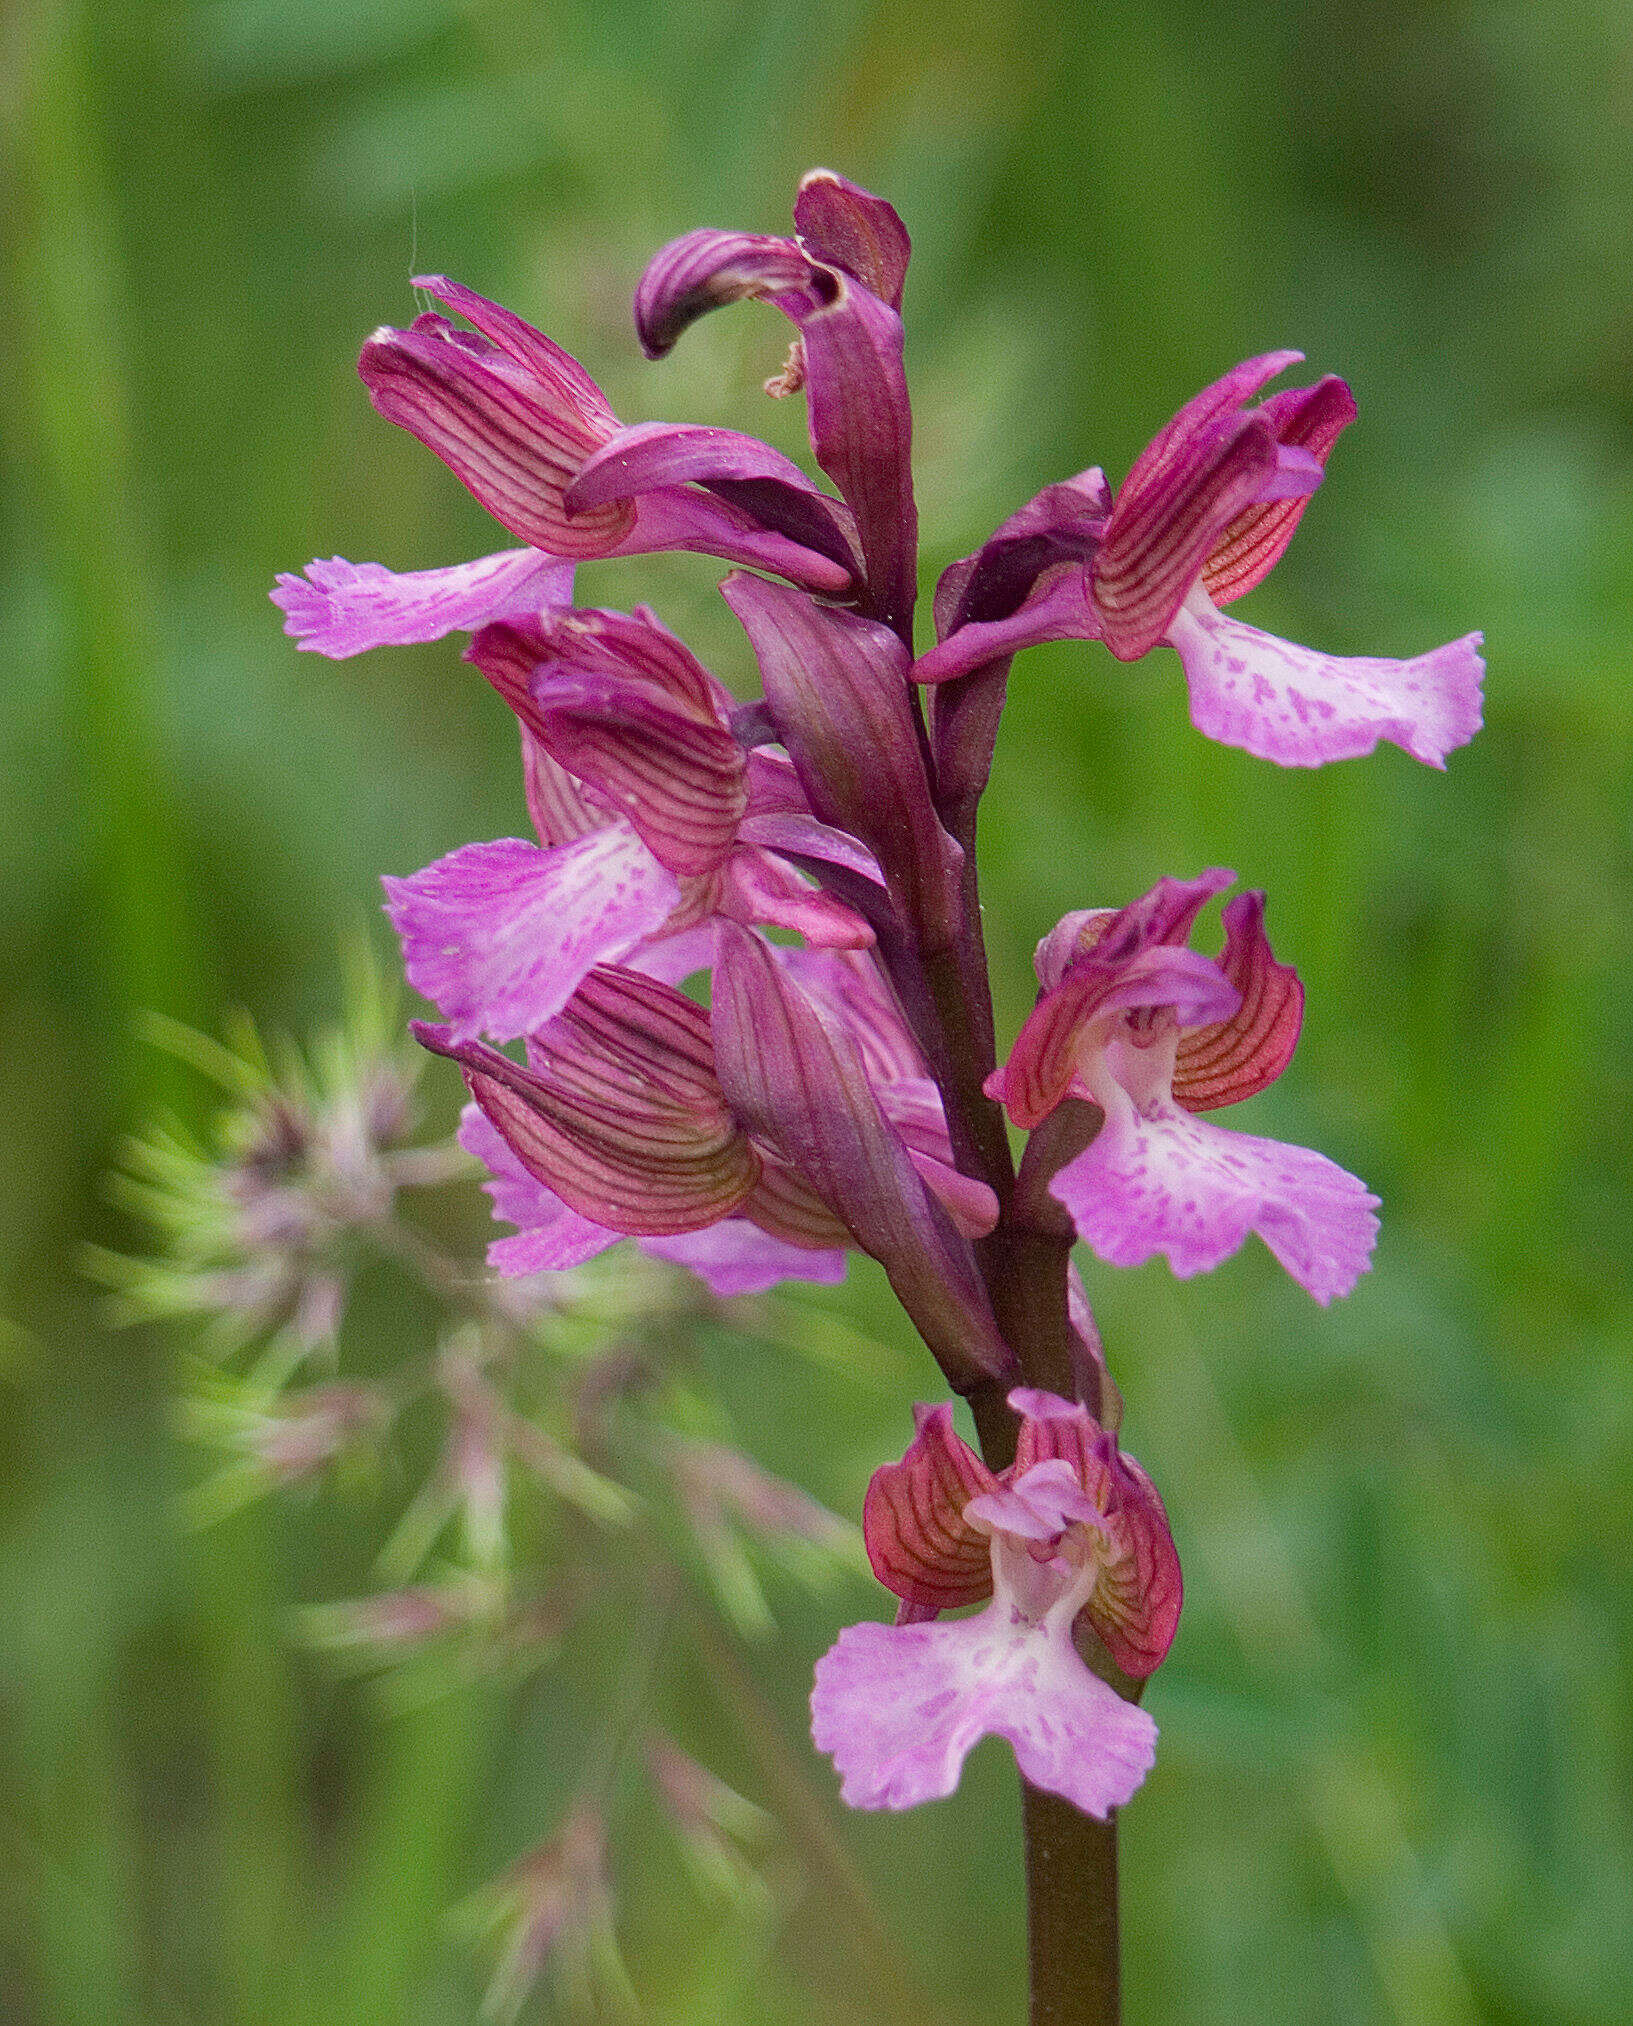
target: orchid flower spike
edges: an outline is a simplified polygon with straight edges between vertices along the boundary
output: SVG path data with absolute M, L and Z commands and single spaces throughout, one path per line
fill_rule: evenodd
M 425 442 L 497 521 L 528 545 L 450 568 L 402 574 L 336 557 L 281 576 L 271 597 L 286 614 L 285 630 L 306 649 L 340 659 L 379 645 L 422 642 L 571 603 L 572 566 L 581 560 L 667 551 L 699 551 L 782 575 L 813 590 L 842 595 L 857 575 L 853 523 L 845 506 L 821 492 L 791 460 L 758 440 L 724 429 L 654 423 L 622 427 L 595 381 L 574 358 L 511 311 L 443 277 L 426 275 L 415 282 L 476 327 L 469 331 L 430 311 L 406 329 L 382 327 L 363 346 L 358 368 L 377 410 Z
M 1275 961 L 1263 927 L 1264 895 L 1244 892 L 1224 908 L 1227 943 L 1217 963 L 1184 947 L 1197 914 L 1235 875 L 1216 869 L 1187 882 L 1168 879 L 1122 910 L 1090 910 L 1067 915 L 1038 947 L 1036 965 L 1042 991 L 1006 1062 L 985 1085 L 1021 1127 L 1036 1127 L 1070 1097 L 1098 1106 L 1103 1121 L 1089 1144 L 1052 1174 L 1048 1190 L 1067 1208 L 1081 1238 L 1111 1264 L 1134 1265 L 1162 1252 L 1182 1278 L 1213 1268 L 1256 1231 L 1287 1270 L 1322 1304 L 1349 1291 L 1367 1265 L 1377 1234 L 1376 1200 L 1355 1177 L 1312 1150 L 1224 1130 L 1195 1116 L 1253 1095 L 1275 1080 L 1292 1056 L 1302 1021 L 1303 992 L 1294 970 Z
M 1099 638 L 1119 660 L 1135 661 L 1161 643 L 1178 650 L 1188 681 L 1193 722 L 1205 735 L 1287 766 L 1311 766 L 1370 753 L 1382 738 L 1436 768 L 1480 728 L 1482 665 L 1477 632 L 1410 660 L 1332 657 L 1250 628 L 1218 609 L 1256 587 L 1280 558 L 1321 478 L 1332 446 L 1357 413 L 1349 388 L 1336 376 L 1247 405 L 1263 385 L 1303 356 L 1282 350 L 1245 361 L 1193 398 L 1142 452 L 1113 500 L 1098 470 L 1049 489 L 1006 523 L 977 555 L 952 566 L 936 599 L 940 642 L 915 667 L 918 680 L 939 684 L 1050 638 Z
M 814 1741 L 836 1760 L 845 1801 L 859 1808 L 903 1808 L 953 1792 L 969 1749 L 988 1733 L 1010 1740 L 1024 1777 L 1101 1819 L 1132 1796 L 1153 1762 L 1157 1728 L 1149 1715 L 1089 1668 L 1074 1641 L 1093 1636 L 1124 1675 L 1141 1680 L 1157 1668 L 1172 1642 L 1182 1599 L 1180 1570 L 1162 1504 L 1148 1477 L 1084 1409 L 1048 1393 L 1020 1388 L 1008 1396 L 1022 1423 L 1015 1464 L 996 1474 L 954 1433 L 950 1405 L 918 1410 L 918 1434 L 901 1462 L 875 1472 L 864 1506 L 864 1535 L 875 1574 L 902 1602 L 895 1626 L 868 1623 L 848 1628 L 818 1665 L 811 1703 Z M 974 1617 L 935 1624 L 939 1612 L 987 1600 L 987 1608 Z

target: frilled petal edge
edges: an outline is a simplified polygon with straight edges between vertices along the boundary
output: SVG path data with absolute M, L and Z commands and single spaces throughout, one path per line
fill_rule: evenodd
M 1239 1249 L 1250 1232 L 1257 1232 L 1287 1271 L 1322 1305 L 1350 1290 L 1369 1263 L 1378 1228 L 1375 1198 L 1360 1181 L 1314 1150 L 1222 1129 L 1169 1104 L 1151 1104 L 1142 1112 L 1128 1102 L 1115 1106 L 1094 1142 L 1052 1178 L 1049 1191 L 1067 1208 L 1082 1239 L 1111 1265 L 1134 1266 L 1161 1252 L 1182 1279 L 1212 1268 Z
M 1181 655 L 1189 685 L 1192 721 L 1204 735 L 1286 766 L 1311 766 L 1371 753 L 1381 739 L 1392 742 L 1425 764 L 1443 768 L 1447 753 L 1469 742 L 1482 725 L 1480 634 L 1475 632 L 1410 660 L 1330 656 L 1257 630 L 1219 612 L 1198 588 L 1171 622 L 1166 637 Z
M 542 848 L 513 838 L 463 847 L 408 878 L 384 878 L 388 915 L 402 939 L 406 973 L 417 991 L 437 1005 L 460 1038 L 481 1033 L 505 1041 L 539 1028 L 560 1011 L 593 966 L 619 959 L 660 927 L 679 903 L 679 885 L 627 826 L 618 823 L 561 846 Z

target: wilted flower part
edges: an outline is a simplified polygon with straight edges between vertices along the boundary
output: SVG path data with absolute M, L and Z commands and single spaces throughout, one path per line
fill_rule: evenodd
M 941 641 L 914 669 L 919 681 L 942 683 L 1044 639 L 1098 636 L 1120 660 L 1135 660 L 1162 642 L 1176 647 L 1186 670 L 1194 723 L 1207 735 L 1286 765 L 1310 765 L 1367 754 L 1384 738 L 1437 767 L 1481 725 L 1479 633 L 1411 660 L 1331 657 L 1261 633 L 1217 610 L 1258 584 L 1283 553 L 1338 436 L 1356 414 L 1349 388 L 1335 376 L 1246 405 L 1265 383 L 1303 355 L 1288 350 L 1245 361 L 1194 398 L 1143 451 L 1104 514 L 1066 511 L 1059 487 L 1039 496 L 937 593 Z M 1072 482 L 1091 503 L 1098 472 Z
M 854 514 L 865 575 L 863 608 L 908 640 L 914 599 L 917 525 L 910 470 L 911 415 L 902 357 L 901 293 L 911 244 L 893 207 L 829 170 L 813 170 L 803 179 L 795 207 L 796 239 L 703 229 L 662 247 L 649 264 L 634 299 L 636 328 L 648 356 L 661 357 L 696 318 L 727 303 L 750 297 L 772 303 L 795 323 L 799 349 L 776 393 L 806 388 L 812 450 Z
M 833 1755 L 851 1806 L 901 1808 L 952 1792 L 970 1747 L 987 1733 L 1008 1738 L 1025 1777 L 1101 1819 L 1130 1798 L 1153 1762 L 1156 1728 L 1150 1717 L 1089 1670 L 1074 1644 L 1074 1625 L 1084 1615 L 1127 1673 L 1150 1674 L 1168 1649 L 1180 1606 L 1179 1571 L 1162 1507 L 1148 1480 L 1083 1409 L 1047 1394 L 1020 1389 L 1010 1402 L 1025 1417 L 1016 1463 L 996 1476 L 952 1432 L 950 1408 L 919 1410 L 919 1432 L 902 1463 L 877 1472 L 868 1493 L 864 1530 L 875 1571 L 905 1602 L 898 1624 L 849 1627 L 818 1666 L 812 1701 L 814 1741 Z M 978 1617 L 929 1623 L 938 1609 L 992 1598 Z
M 1182 1278 L 1213 1267 L 1256 1231 L 1295 1279 L 1323 1304 L 1353 1287 L 1376 1241 L 1376 1200 L 1356 1178 L 1312 1150 L 1218 1129 L 1193 1115 L 1255 1094 L 1279 1075 L 1294 1051 L 1302 1015 L 1302 992 L 1292 968 L 1276 963 L 1263 930 L 1263 894 L 1241 894 L 1224 909 L 1227 945 L 1217 963 L 1183 947 L 1197 913 L 1234 875 L 1216 870 L 1189 882 L 1165 880 L 1128 908 L 1071 914 L 1039 946 L 1036 965 L 1043 990 L 1005 1065 L 986 1086 L 1021 1126 L 1034 1127 L 1070 1095 L 1099 1106 L 1104 1121 L 1086 1149 L 1060 1167 L 1048 1184 L 1086 1242 L 1112 1264 L 1135 1265 L 1161 1251 Z

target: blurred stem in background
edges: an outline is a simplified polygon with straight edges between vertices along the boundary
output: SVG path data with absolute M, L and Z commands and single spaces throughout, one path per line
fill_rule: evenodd
M 196 1019 L 207 995 L 171 780 L 157 726 L 159 639 L 131 417 L 126 351 L 128 275 L 104 168 L 93 10 L 70 0 L 34 0 L 12 21 L 11 131 L 19 276 L 17 315 L 47 572 L 55 592 L 58 666 L 78 799 L 74 827 L 83 918 L 75 952 L 98 1010 L 96 1059 L 77 1065 L 86 1079 L 104 1078 L 110 1117 L 130 1123 L 155 1107 L 191 1109 L 193 1080 L 141 1035 L 144 1013 Z M 301 1808 L 293 1773 L 292 1710 L 274 1626 L 265 1513 L 251 1510 L 220 1529 L 199 1561 L 201 1638 L 210 1703 L 211 1770 L 219 1806 L 217 1910 L 226 1980 L 242 2020 L 263 2017 L 270 1982 L 283 1971 Z M 33 1739 L 24 1761 L 45 1784 L 31 1862 L 39 1974 L 57 2019 L 96 2026 L 143 2016 L 137 1830 L 107 1681 L 86 1685 L 84 1705 L 37 1693 L 30 1708 L 56 1735 Z
M 165 1059 L 139 1044 L 131 1012 L 148 1008 L 191 1019 L 201 1011 L 202 983 L 183 870 L 175 806 L 154 722 L 157 648 L 154 602 L 144 547 L 123 347 L 126 278 L 114 212 L 105 185 L 97 124 L 98 94 L 87 10 L 75 0 L 25 0 L 14 25 L 12 105 L 21 286 L 17 300 L 51 575 L 57 589 L 66 714 L 78 747 L 88 947 L 100 953 L 107 1031 L 100 1064 L 126 1108 L 181 1089 Z

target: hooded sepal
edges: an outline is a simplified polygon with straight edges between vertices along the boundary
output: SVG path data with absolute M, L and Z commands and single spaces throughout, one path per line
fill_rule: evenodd
M 677 875 L 700 875 L 718 869 L 731 853 L 747 801 L 742 750 L 726 730 L 674 706 L 647 684 L 577 670 L 560 663 L 544 665 L 531 687 L 540 741 L 560 765 L 628 820 L 656 859 Z
M 1217 544 L 1248 510 L 1264 503 L 1304 497 L 1320 484 L 1322 463 L 1305 449 L 1280 443 L 1273 421 L 1242 405 L 1263 383 L 1303 356 L 1295 352 L 1279 352 L 1246 361 L 1192 399 L 1139 456 L 1117 495 L 1090 578 L 1106 644 L 1120 660 L 1137 659 L 1161 640 Z
M 624 1239 L 626 1235 L 579 1215 L 523 1165 L 477 1104 L 467 1106 L 458 1132 L 459 1143 L 487 1167 L 489 1179 L 484 1184 L 499 1220 L 519 1227 L 513 1235 L 495 1240 L 488 1249 L 488 1264 L 503 1276 L 512 1277 L 573 1268 Z M 820 1250 L 776 1237 L 736 1214 L 704 1228 L 669 1236 L 645 1235 L 635 1241 L 645 1253 L 691 1270 L 720 1298 L 760 1292 L 791 1278 L 831 1286 L 844 1278 L 846 1266 L 842 1232 L 838 1242 Z
M 1203 1111 L 1239 1102 L 1267 1088 L 1285 1070 L 1296 1048 L 1302 1023 L 1304 994 L 1296 969 L 1275 960 L 1264 929 L 1265 894 L 1256 890 L 1235 896 L 1222 911 L 1228 939 L 1217 963 L 1225 978 L 1241 995 L 1241 1004 L 1227 1020 L 1180 1033 L 1172 1088 L 1175 1099 L 1188 1111 Z
M 504 308 L 438 275 L 415 282 L 475 324 L 480 335 L 458 329 L 440 314 L 424 313 L 406 330 L 382 328 L 365 343 L 358 366 L 377 411 L 420 438 L 453 472 L 491 514 L 530 545 L 557 556 L 581 558 L 609 554 L 634 525 L 634 506 L 625 498 L 579 515 L 568 514 L 563 495 L 582 464 L 618 427 L 601 391 L 571 356 Z
M 899 314 L 912 245 L 906 226 L 892 205 L 832 170 L 817 167 L 802 176 L 794 206 L 794 221 L 802 246 L 816 259 L 851 275 Z
M 750 1195 L 760 1177 L 761 1160 L 727 1105 L 715 1073 L 708 1016 L 676 989 L 624 968 L 601 967 L 591 973 L 562 1014 L 531 1039 L 527 1069 L 478 1042 L 458 1040 L 448 1029 L 413 1023 L 421 1044 L 460 1063 L 472 1095 L 523 1167 L 582 1216 L 626 1235 L 666 1235 L 703 1228 L 730 1214 Z
M 907 1604 L 932 1612 L 980 1602 L 992 1593 L 992 1577 L 988 1538 L 963 1517 L 970 1500 L 997 1487 L 997 1478 L 976 1453 L 954 1433 L 950 1404 L 916 1409 L 917 1434 L 899 1463 L 885 1464 L 872 1475 L 864 1500 L 862 1529 L 870 1563 L 879 1582 Z
M 1098 1576 L 1083 1611 L 1123 1673 L 1142 1680 L 1159 1666 L 1171 1648 L 1183 1602 L 1183 1577 L 1164 1506 L 1146 1471 L 1117 1446 L 1116 1439 L 1084 1408 L 1045 1391 L 1027 1388 L 1011 1392 L 1008 1404 L 1023 1417 L 1013 1472 L 1020 1479 L 1036 1464 L 1064 1460 L 1095 1507 L 1104 1539 Z
M 916 517 L 910 470 L 911 416 L 902 357 L 903 330 L 897 308 L 842 265 L 828 263 L 795 240 L 706 229 L 692 232 L 660 249 L 641 280 L 635 299 L 636 330 L 649 357 L 661 357 L 691 322 L 714 308 L 748 297 L 770 302 L 788 316 L 799 332 L 813 453 L 854 514 L 866 579 L 866 610 L 909 638 L 915 589 Z M 827 245 L 843 238 L 845 254 L 889 282 L 897 279 L 898 256 L 878 215 L 864 225 L 862 207 L 829 188 L 814 191 L 808 207 Z

